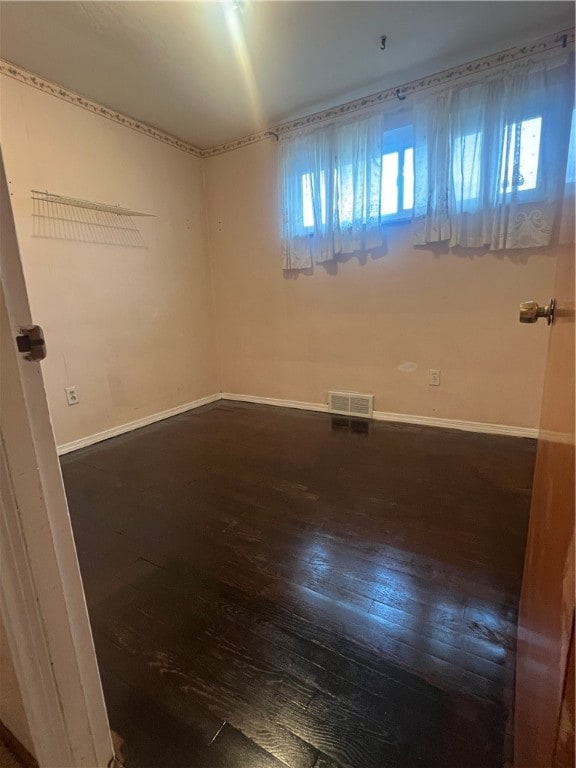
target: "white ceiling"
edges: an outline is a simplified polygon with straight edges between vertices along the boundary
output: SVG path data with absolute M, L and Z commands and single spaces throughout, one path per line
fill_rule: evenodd
M 236 13 L 231 3 L 154 1 L 148 2 L 14 2 L 5 0 L 0 3 L 0 55 L 7 60 L 96 101 L 156 127 L 200 147 L 210 147 L 306 113 L 377 91 L 574 26 L 574 3 L 541 1 L 451 2 L 436 1 L 418 2 L 303 1 L 299 2 L 240 0 L 244 7 Z M 386 51 L 380 51 L 380 36 L 387 35 Z

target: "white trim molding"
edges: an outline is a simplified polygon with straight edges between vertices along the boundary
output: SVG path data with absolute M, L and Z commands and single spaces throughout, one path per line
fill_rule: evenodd
M 121 425 L 57 446 L 58 455 L 63 455 L 80 449 L 132 431 L 206 405 L 217 401 L 221 399 L 221 393 L 216 393 L 179 406 L 156 413 L 150 415 L 134 421 Z
M 330 413 L 327 403 L 326 404 L 225 392 L 215 394 L 121 425 L 58 446 L 58 454 L 63 455 L 172 417 L 221 400 L 242 402 L 323 413 Z M 414 415 L 374 410 L 372 417 L 374 420 L 458 430 L 479 433 L 530 438 L 538 438 L 539 430 L 534 428 Z
M 373 416 L 374 420 L 385 421 L 424 426 L 465 431 L 477 433 L 508 436 L 530 438 L 538 438 L 539 429 L 534 428 L 479 422 L 412 415 L 378 411 L 374 411 Z
M 525 58 L 574 45 L 576 30 L 572 27 L 542 38 L 523 46 L 518 46 L 403 84 L 318 112 L 307 115 L 225 143 L 206 148 L 201 148 L 89 99 L 26 70 L 13 63 L 0 59 L 0 73 L 96 114 L 170 145 L 195 157 L 204 158 L 222 154 L 272 138 L 276 139 L 293 131 L 309 127 L 379 105 L 397 100 L 398 96 L 402 97 L 469 77 Z
M 451 419 L 387 412 L 374 410 L 372 418 L 377 421 L 384 421 L 466 431 L 478 433 L 529 438 L 538 438 L 538 428 L 524 427 Z M 221 398 L 226 400 L 252 403 L 319 412 L 329 413 L 328 404 L 322 404 L 255 396 L 233 393 L 222 393 Z
M 221 399 L 223 400 L 243 402 L 287 408 L 320 412 L 328 412 L 328 404 L 311 403 L 302 401 L 291 400 L 232 393 L 221 393 Z

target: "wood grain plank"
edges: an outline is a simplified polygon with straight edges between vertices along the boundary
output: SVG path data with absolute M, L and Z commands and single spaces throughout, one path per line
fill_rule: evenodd
M 518 596 L 526 534 L 534 453 L 533 441 L 372 422 L 365 434 L 332 429 L 329 416 L 221 402 L 65 456 L 61 461 L 109 707 L 124 736 L 129 768 L 163 764 L 216 768 L 243 766 L 314 768 L 501 768 L 505 727 L 510 708 Z M 150 711 L 160 724 L 157 744 L 152 744 Z

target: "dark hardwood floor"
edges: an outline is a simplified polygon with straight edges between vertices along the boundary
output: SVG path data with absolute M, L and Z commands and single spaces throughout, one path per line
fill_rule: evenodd
M 517 612 L 535 452 L 535 441 L 377 422 L 351 425 L 323 414 L 221 402 L 64 456 L 62 466 L 110 721 L 123 741 L 123 762 L 129 768 L 495 768 L 503 765 L 511 712 Z

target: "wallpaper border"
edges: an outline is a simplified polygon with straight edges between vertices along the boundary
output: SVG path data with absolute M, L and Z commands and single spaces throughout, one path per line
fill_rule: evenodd
M 276 139 L 293 131 L 303 129 L 388 102 L 431 88 L 439 86 L 520 60 L 528 56 L 560 48 L 575 45 L 575 29 L 570 28 L 539 39 L 523 46 L 515 47 L 394 87 L 280 124 L 267 130 L 203 149 L 96 102 L 0 58 L 0 73 L 124 126 L 199 158 L 207 158 L 233 151 L 272 138 Z
M 167 144 L 196 157 L 201 157 L 202 150 L 187 142 L 170 135 L 154 127 L 130 117 L 116 110 L 107 107 L 41 77 L 3 59 L 0 59 L 0 73 L 74 105 Z

